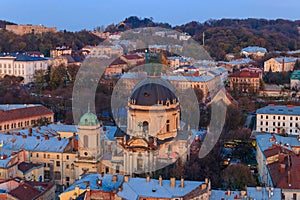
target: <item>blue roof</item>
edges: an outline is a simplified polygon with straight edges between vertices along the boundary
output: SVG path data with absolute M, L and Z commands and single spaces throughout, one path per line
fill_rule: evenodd
M 42 57 L 38 57 L 30 56 L 24 53 L 2 53 L 1 52 L 0 57 L 15 57 L 15 61 L 45 61 L 48 60 Z
M 259 52 L 266 53 L 267 51 L 267 49 L 262 47 L 254 46 L 249 46 L 247 47 L 242 49 L 242 53 L 244 51 L 250 53 L 255 53 Z
M 61 138 L 61 141 L 57 138 L 49 137 L 48 141 L 47 139 L 46 141 L 45 137 L 40 137 L 40 139 L 38 139 L 34 136 L 28 136 L 25 138 L 22 136 L 7 134 L 0 134 L 0 141 L 3 141 L 3 145 L 2 147 L 3 149 L 16 150 L 23 149 L 28 151 L 45 152 L 58 152 L 62 153 L 65 149 L 69 142 L 69 139 L 65 138 Z
M 206 82 L 212 80 L 214 77 L 210 75 L 194 76 L 182 76 L 178 75 L 174 76 L 165 75 L 161 76 L 161 78 L 172 81 L 180 81 L 197 82 Z
M 117 139 L 114 137 L 116 130 L 117 132 L 117 126 L 102 126 L 101 128 L 101 132 L 104 132 L 105 134 L 106 139 L 109 140 L 114 141 Z M 103 127 L 106 127 L 106 131 L 103 130 Z
M 99 190 L 107 192 L 111 192 L 115 190 L 118 191 L 119 186 L 120 186 L 123 181 L 123 176 L 121 175 L 117 175 L 117 182 L 113 182 L 112 179 L 113 175 L 111 174 L 104 174 L 103 178 L 100 174 L 86 174 L 85 176 L 75 182 L 68 188 L 63 192 L 68 192 L 74 190 L 76 186 L 79 186 L 79 188 L 84 190 L 87 189 L 87 180 L 89 183 L 90 189 L 93 190 Z M 99 187 L 97 184 L 97 180 L 102 180 L 102 187 Z
M 272 188 L 272 195 L 270 191 L 265 188 L 264 187 L 259 190 L 255 187 L 247 187 L 247 197 L 253 199 L 258 199 L 256 200 L 263 199 L 273 200 L 277 200 L 281 199 L 281 189 L 279 188 Z M 269 191 L 270 193 L 270 198 L 269 195 Z
M 0 104 L 0 110 L 8 111 L 9 110 L 18 109 L 30 107 L 34 107 L 43 106 L 40 104 Z
M 174 188 L 170 187 L 170 180 L 162 180 L 162 186 L 159 185 L 159 180 L 154 179 L 150 179 L 150 182 L 147 182 L 145 178 L 131 178 L 130 177 L 129 182 L 124 182 L 122 186 L 122 191 L 118 192 L 117 195 L 122 198 L 129 200 L 137 200 L 141 197 L 162 198 L 169 198 L 182 197 L 187 194 L 189 193 L 205 182 L 193 181 L 184 181 L 184 188 L 180 188 L 180 182 L 178 179 L 176 182 L 176 187 Z M 155 190 L 155 192 L 152 191 Z
M 253 60 L 249 58 L 243 58 L 245 59 L 240 59 L 234 60 L 227 62 L 219 62 L 221 63 L 233 65 L 237 65 L 248 64 L 253 62 Z
M 300 106 L 295 106 L 291 107 L 278 105 L 273 105 L 275 106 L 266 106 L 257 110 L 256 113 L 259 114 L 266 114 L 283 115 L 293 115 L 300 116 Z
M 280 62 L 280 63 L 284 60 L 285 63 L 296 62 L 298 58 L 290 57 L 275 57 L 277 58 L 273 58 L 278 62 Z
M 262 152 L 266 150 L 274 144 L 279 143 L 281 142 L 284 146 L 284 144 L 288 144 L 293 147 L 294 146 L 300 146 L 300 142 L 298 141 L 297 137 L 283 137 L 276 134 L 274 134 L 274 136 L 276 139 L 276 141 L 270 141 L 270 138 L 273 137 L 271 134 L 260 134 L 255 136 L 257 145 L 258 145 Z
M 5 159 L 0 159 L 0 168 L 5 168 L 11 159 L 12 158 L 11 155 L 12 152 L 16 152 L 15 151 L 6 149 L 0 148 L 0 156 L 8 155 L 7 156 L 7 158 Z
M 227 191 L 223 190 L 211 190 L 211 195 L 209 197 L 210 200 L 219 200 L 223 199 L 230 200 L 234 200 L 236 199 L 235 196 L 239 196 L 240 195 L 240 191 L 230 191 L 230 193 L 228 196 Z M 240 197 L 239 199 L 241 199 Z

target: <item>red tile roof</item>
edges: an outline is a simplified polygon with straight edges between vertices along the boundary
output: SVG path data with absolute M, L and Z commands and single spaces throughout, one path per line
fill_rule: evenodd
M 24 182 L 20 182 L 20 185 L 16 188 L 15 189 L 10 191 L 9 193 L 10 195 L 15 197 L 18 199 L 26 200 L 30 200 L 35 199 L 46 193 L 48 191 L 53 187 L 54 187 L 54 183 L 52 182 L 35 182 L 28 181 Z
M 293 152 L 281 146 L 277 146 L 270 149 L 265 150 L 264 153 L 266 157 L 274 156 L 278 154 L 279 158 L 275 161 L 267 165 L 272 179 L 272 181 L 275 187 L 285 189 L 299 189 L 300 187 L 300 157 L 299 157 Z
M 113 65 L 121 65 L 128 64 L 126 62 L 119 58 L 115 60 L 110 64 L 110 66 Z
M 144 58 L 139 55 L 135 54 L 131 54 L 129 55 L 123 55 L 123 57 L 129 60 L 140 59 Z
M 25 173 L 29 170 L 35 168 L 39 168 L 43 165 L 41 164 L 35 163 L 31 163 L 23 162 L 18 165 L 18 170 L 19 170 L 24 173 Z
M 234 77 L 247 78 L 258 78 L 260 77 L 260 73 L 251 71 L 237 71 L 232 74 L 228 76 L 230 77 Z
M 25 119 L 31 117 L 37 117 L 51 114 L 52 116 L 54 113 L 52 111 L 47 108 L 43 106 L 33 106 L 35 107 L 31 107 L 16 109 L 5 111 L 0 111 L 0 122 L 15 120 L 20 119 Z

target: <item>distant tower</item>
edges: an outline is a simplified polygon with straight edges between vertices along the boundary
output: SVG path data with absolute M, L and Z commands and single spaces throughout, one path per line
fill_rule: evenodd
M 205 46 L 205 32 L 203 32 L 203 39 L 202 37 L 203 42 L 203 46 Z
M 99 123 L 96 115 L 90 112 L 88 108 L 88 112 L 82 116 L 78 125 L 78 162 L 77 160 L 78 168 L 79 172 L 78 170 L 79 175 L 86 174 L 84 173 L 91 172 L 98 172 L 98 166 L 100 159 L 100 125 Z

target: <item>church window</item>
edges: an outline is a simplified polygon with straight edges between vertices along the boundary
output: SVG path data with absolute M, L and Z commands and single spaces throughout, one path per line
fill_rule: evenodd
M 88 148 L 88 136 L 86 134 L 83 139 L 84 139 L 84 147 L 87 148 Z
M 167 120 L 166 123 L 166 132 L 169 132 L 170 130 L 170 120 Z

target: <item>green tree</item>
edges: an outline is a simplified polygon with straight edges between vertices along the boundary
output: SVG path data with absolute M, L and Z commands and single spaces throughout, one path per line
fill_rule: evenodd
M 54 67 L 51 69 L 50 76 L 50 82 L 49 82 L 51 89 L 58 89 L 56 88 L 61 87 L 65 86 L 66 81 L 68 76 L 67 74 L 67 70 L 65 66 L 63 65 L 59 65 L 61 66 Z

